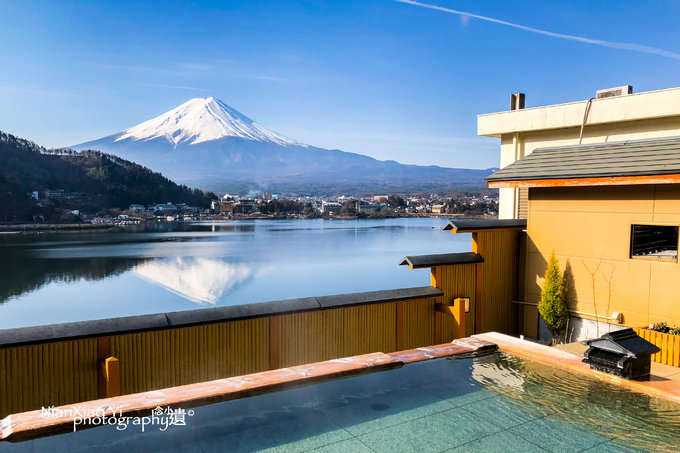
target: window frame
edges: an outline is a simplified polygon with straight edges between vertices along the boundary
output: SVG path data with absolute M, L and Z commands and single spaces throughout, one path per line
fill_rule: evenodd
M 680 225 L 672 223 L 665 223 L 638 222 L 630 224 L 629 233 L 629 254 L 628 252 L 629 259 L 667 263 L 673 263 L 677 264 L 680 256 Z M 637 255 L 633 255 L 633 249 L 634 227 L 637 226 L 660 227 L 675 227 L 677 231 L 676 250 L 676 258 L 666 258 L 650 256 Z

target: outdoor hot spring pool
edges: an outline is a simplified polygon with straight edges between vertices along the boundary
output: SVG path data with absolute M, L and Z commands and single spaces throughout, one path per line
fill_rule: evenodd
M 680 451 L 680 405 L 623 389 L 614 385 L 501 353 L 493 353 L 472 357 L 440 359 L 411 364 L 395 370 L 380 372 L 196 408 L 185 415 L 186 426 L 146 426 L 143 433 L 140 425 L 111 425 L 17 443 L 0 443 L 0 451 L 58 452 L 103 451 L 237 452 L 256 451 L 421 452 L 458 451 L 513 452 L 572 452 Z

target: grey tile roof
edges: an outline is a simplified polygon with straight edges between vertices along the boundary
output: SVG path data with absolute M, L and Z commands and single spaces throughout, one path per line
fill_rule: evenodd
M 526 229 L 527 225 L 527 219 L 460 219 L 458 220 L 451 220 L 444 228 L 444 230 L 453 230 L 458 233 L 477 231 L 505 229 Z
M 406 256 L 400 263 L 400 265 L 408 265 L 415 269 L 446 265 L 463 264 L 472 264 L 485 262 L 482 256 L 476 253 L 470 252 L 463 252 L 461 253 L 435 254 L 431 255 Z
M 596 177 L 641 176 L 680 174 L 680 136 L 662 139 L 636 140 L 596 144 L 541 148 L 485 178 L 487 182 L 553 179 L 571 179 Z

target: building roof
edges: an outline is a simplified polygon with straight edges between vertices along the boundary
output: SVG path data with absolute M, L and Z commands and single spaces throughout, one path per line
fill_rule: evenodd
M 430 255 L 406 256 L 400 263 L 400 265 L 408 265 L 410 269 L 426 268 L 436 266 L 462 264 L 472 264 L 485 262 L 482 256 L 476 253 L 470 252 L 464 252 L 462 253 L 436 254 Z
M 451 230 L 454 233 L 465 233 L 481 231 L 498 230 L 517 230 L 526 229 L 527 225 L 527 219 L 462 219 L 460 220 L 451 220 L 444 228 L 445 231 Z
M 486 178 L 489 188 L 579 185 L 605 185 L 674 183 L 680 182 L 680 137 L 639 140 L 595 144 L 542 148 L 492 174 Z
M 499 138 L 506 134 L 511 134 L 517 132 L 529 132 L 580 127 L 583 121 L 587 100 L 569 103 L 536 107 L 502 112 L 478 115 L 478 135 Z M 680 88 L 671 88 L 662 90 L 645 92 L 626 95 L 596 99 L 592 100 L 587 119 L 587 126 L 598 125 L 653 119 L 676 117 L 680 116 Z

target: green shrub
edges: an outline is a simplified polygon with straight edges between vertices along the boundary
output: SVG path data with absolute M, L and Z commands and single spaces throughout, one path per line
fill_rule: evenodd
M 569 316 L 568 308 L 566 303 L 563 279 L 557 259 L 553 253 L 550 258 L 545 275 L 545 279 L 538 308 L 541 317 L 551 331 L 554 337 L 566 326 Z

